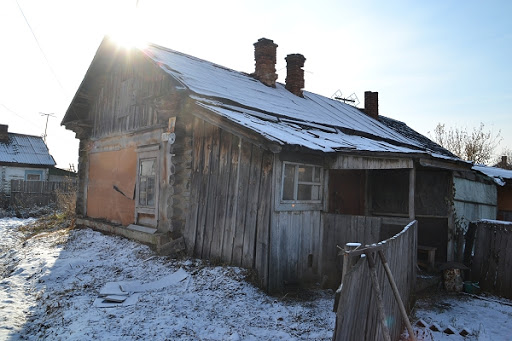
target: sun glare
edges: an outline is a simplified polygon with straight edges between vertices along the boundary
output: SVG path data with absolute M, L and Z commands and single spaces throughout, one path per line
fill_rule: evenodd
M 144 26 L 142 17 L 136 9 L 132 8 L 121 15 L 119 15 L 117 20 L 111 21 L 111 24 L 107 34 L 111 39 L 121 46 L 128 49 L 131 48 L 137 48 L 144 47 L 146 44 L 142 31 Z

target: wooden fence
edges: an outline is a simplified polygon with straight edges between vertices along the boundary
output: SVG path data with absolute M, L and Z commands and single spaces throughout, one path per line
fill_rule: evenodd
M 35 181 L 15 180 L 11 180 L 11 191 L 10 204 L 15 206 L 22 207 L 44 206 L 57 201 L 57 192 L 68 193 L 76 190 L 76 181 L 74 180 L 58 182 L 56 181 Z
M 471 274 L 471 280 L 479 282 L 482 290 L 511 299 L 512 299 L 512 223 L 506 222 L 487 220 L 480 220 L 469 224 L 468 235 L 474 235 L 474 254 L 470 262 Z M 472 240 L 467 240 L 466 246 L 467 250 L 465 259 L 468 260 L 468 255 L 472 249 Z
M 366 257 L 360 257 L 357 262 L 346 274 L 342 282 L 342 287 L 338 303 L 335 332 L 332 340 L 385 340 L 377 303 L 377 296 L 370 280 L 370 271 Z M 406 309 L 410 312 L 411 300 L 411 294 L 414 287 L 416 275 L 417 231 L 417 222 L 413 221 L 399 233 L 381 243 L 380 249 L 384 254 L 395 280 L 396 286 Z M 393 293 L 391 286 L 386 277 L 382 262 L 376 261 L 377 280 L 381 291 L 385 317 L 391 340 L 398 340 L 403 328 L 403 322 L 399 305 Z

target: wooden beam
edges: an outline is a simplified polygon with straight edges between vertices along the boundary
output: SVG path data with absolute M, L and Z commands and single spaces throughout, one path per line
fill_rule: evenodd
M 383 265 L 394 295 L 397 302 L 403 319 L 406 325 L 407 329 L 409 333 L 409 340 L 416 341 L 416 339 L 410 322 L 399 292 L 388 264 L 385 256 L 381 249 L 378 252 Z
M 412 220 L 416 219 L 415 218 L 415 187 L 416 171 L 414 167 L 410 169 L 409 174 L 409 206 L 408 204 L 409 210 L 409 218 Z

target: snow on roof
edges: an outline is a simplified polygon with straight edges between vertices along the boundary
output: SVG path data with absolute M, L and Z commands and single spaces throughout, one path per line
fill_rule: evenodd
M 296 145 L 325 152 L 332 152 L 347 149 L 386 152 L 415 153 L 426 153 L 434 156 L 440 154 L 457 161 L 459 159 L 452 154 L 447 154 L 431 148 L 424 143 L 429 139 L 411 138 L 402 132 L 368 116 L 357 108 L 342 102 L 306 91 L 303 92 L 304 98 L 299 97 L 286 90 L 283 84 L 277 83 L 275 88 L 269 87 L 247 74 L 236 71 L 175 51 L 155 45 L 148 45 L 141 50 L 162 69 L 195 94 L 193 97 L 199 105 L 257 132 L 269 140 L 284 145 Z
M 9 140 L 6 142 L 0 142 L 0 162 L 21 164 L 36 165 L 53 166 L 56 164 L 53 158 L 49 153 L 48 149 L 41 137 L 21 134 L 10 133 L 8 134 Z
M 252 130 L 258 132 L 268 140 L 283 145 L 293 145 L 305 147 L 312 150 L 318 150 L 324 152 L 334 152 L 342 150 L 357 151 L 368 151 L 379 152 L 383 151 L 401 153 L 417 153 L 422 152 L 417 149 L 394 145 L 385 141 L 372 139 L 361 136 L 347 134 L 338 129 L 323 127 L 313 124 L 304 130 L 304 125 L 290 120 L 266 120 L 251 114 L 251 111 L 240 108 L 235 109 L 222 106 L 210 105 L 200 102 L 198 104 L 228 119 Z
M 491 167 L 483 165 L 476 165 L 472 167 L 472 169 L 480 172 L 492 178 L 498 185 L 503 186 L 507 183 L 507 180 L 512 180 L 512 170 L 509 170 L 495 167 Z

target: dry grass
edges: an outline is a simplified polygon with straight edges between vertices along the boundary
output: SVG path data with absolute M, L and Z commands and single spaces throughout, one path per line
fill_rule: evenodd
M 76 199 L 76 187 L 72 185 L 72 191 L 67 191 L 57 190 L 56 210 L 52 213 L 41 217 L 33 223 L 22 227 L 19 230 L 24 234 L 26 239 L 31 238 L 43 232 L 50 232 L 60 230 L 69 230 L 74 228 L 76 215 L 75 213 Z

